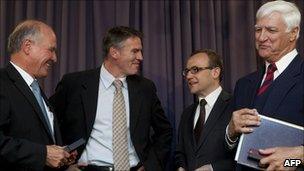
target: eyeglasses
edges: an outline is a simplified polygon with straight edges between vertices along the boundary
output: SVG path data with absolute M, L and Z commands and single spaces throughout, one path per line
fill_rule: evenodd
M 207 67 L 200 67 L 194 66 L 189 69 L 187 68 L 183 70 L 182 74 L 185 78 L 190 70 L 191 74 L 195 74 L 199 72 L 200 71 L 208 69 L 212 69 L 216 67 L 209 67 L 211 66 Z

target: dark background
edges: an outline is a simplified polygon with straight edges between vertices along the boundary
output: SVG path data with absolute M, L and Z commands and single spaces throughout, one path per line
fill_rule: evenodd
M 190 93 L 181 72 L 185 65 L 186 60 L 194 50 L 205 48 L 213 49 L 221 55 L 224 61 L 224 77 L 222 84 L 225 89 L 232 92 L 237 79 L 255 70 L 262 63 L 256 55 L 254 40 L 255 13 L 260 6 L 267 1 L 255 0 L 203 0 L 199 1 L 179 0 L 166 1 L 162 0 L 101 0 L 91 1 L 79 0 L 73 1 L 69 0 L 27 1 L 0 0 L 0 67 L 4 67 L 10 60 L 6 50 L 7 38 L 18 22 L 27 19 L 37 19 L 43 21 L 52 26 L 57 36 L 58 55 L 58 61 L 47 78 L 41 81 L 44 90 L 48 96 L 52 94 L 58 82 L 64 74 L 98 67 L 102 62 L 102 37 L 110 27 L 121 25 L 128 26 L 141 30 L 144 34 L 143 44 L 144 48 L 144 60 L 142 66 L 142 74 L 156 83 L 158 94 L 167 115 L 173 126 L 177 128 L 182 110 L 193 102 L 193 97 Z M 304 0 L 294 0 L 302 13 L 301 35 L 298 41 L 298 51 L 304 57 L 303 17 Z

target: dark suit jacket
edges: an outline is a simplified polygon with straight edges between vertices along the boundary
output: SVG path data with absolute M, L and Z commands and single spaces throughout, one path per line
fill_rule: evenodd
M 279 119 L 299 125 L 304 126 L 304 59 L 298 55 L 280 75 L 277 79 L 274 80 L 272 90 L 270 93 L 262 110 L 258 111 L 260 114 L 265 115 Z M 266 68 L 261 68 L 261 69 L 241 79 L 236 83 L 234 95 L 235 97 L 235 110 L 247 107 L 248 108 L 253 108 L 255 99 L 256 93 L 261 83 L 265 69 Z
M 29 170 L 49 170 L 49 168 L 45 167 L 46 159 L 46 144 L 54 144 L 52 137 L 40 107 L 33 93 L 16 69 L 10 64 L 5 68 L 0 70 L 0 170 L 14 171 Z M 56 142 L 60 144 L 61 143 L 61 139 L 58 126 L 55 116 L 54 121 Z
M 302 126 L 304 125 L 304 59 L 298 55 L 293 60 L 283 72 L 274 80 L 272 89 L 268 97 L 262 110 L 257 111 L 261 114 L 282 120 L 288 122 Z M 254 108 L 254 102 L 256 95 L 256 93 L 261 84 L 262 79 L 265 72 L 265 67 L 255 72 L 244 77 L 237 81 L 235 88 L 234 96 L 235 98 L 234 102 L 235 110 L 238 110 L 244 108 Z M 244 167 L 238 166 L 237 170 L 250 170 Z
M 230 95 L 224 91 L 222 91 L 214 105 L 212 110 L 204 126 L 201 137 L 197 144 L 193 135 L 193 127 L 194 117 L 198 102 L 195 103 L 185 109 L 182 115 L 179 126 L 178 142 L 175 154 L 176 166 L 185 168 L 188 171 L 192 171 L 202 166 L 207 164 L 211 164 L 214 170 L 221 170 L 219 171 L 228 170 L 232 170 L 234 162 L 233 159 L 234 154 L 225 148 L 225 130 L 231 116 L 231 104 L 230 106 L 231 95 Z
M 172 135 L 172 129 L 166 117 L 156 94 L 156 90 L 154 85 L 151 81 L 137 75 L 127 76 L 130 110 L 130 129 L 131 139 L 138 157 L 148 171 L 163 170 L 165 163 L 167 160 L 167 155 L 170 150 Z M 60 121 L 60 125 L 64 142 L 68 144 L 82 137 L 88 141 L 95 119 L 97 107 L 98 92 L 100 73 L 100 67 L 96 69 L 65 75 L 57 87 L 56 92 L 50 99 L 54 106 L 56 113 L 58 112 Z M 78 150 L 79 157 L 84 150 L 84 146 Z M 153 128 L 154 134 L 151 134 L 151 128 Z

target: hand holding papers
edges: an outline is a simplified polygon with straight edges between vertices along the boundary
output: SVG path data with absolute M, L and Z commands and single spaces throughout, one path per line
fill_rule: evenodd
M 255 168 L 261 170 L 262 168 L 258 166 L 258 160 L 260 157 L 261 153 L 256 153 L 256 150 L 251 151 L 252 153 L 259 154 L 255 156 L 247 154 L 250 153 L 250 149 L 263 149 L 274 147 L 290 147 L 301 146 L 304 142 L 304 127 L 299 126 L 275 119 L 261 115 L 261 124 L 259 127 L 255 127 L 253 132 L 249 134 L 244 134 L 241 136 L 236 155 L 235 160 L 240 164 Z M 253 160 L 253 156 L 258 159 Z

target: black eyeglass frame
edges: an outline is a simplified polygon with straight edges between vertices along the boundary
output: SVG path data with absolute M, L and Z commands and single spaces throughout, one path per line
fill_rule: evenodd
M 204 67 L 200 67 L 194 66 L 189 69 L 187 68 L 182 71 L 182 74 L 185 78 L 190 70 L 191 74 L 195 74 L 201 71 L 205 70 L 210 69 L 210 70 L 216 68 L 216 66 L 210 67 L 212 66 Z

